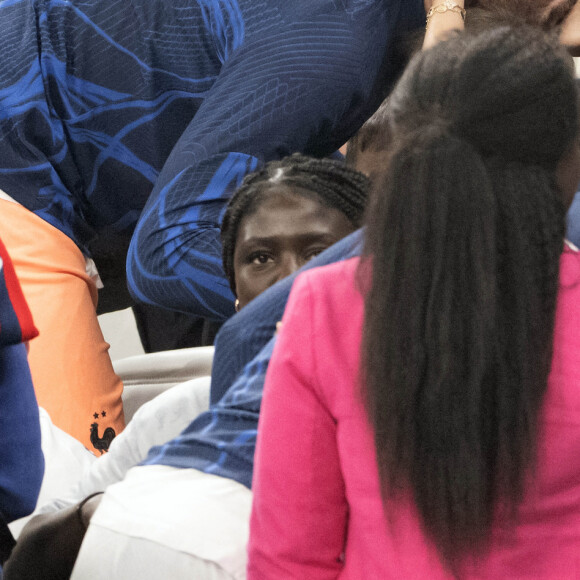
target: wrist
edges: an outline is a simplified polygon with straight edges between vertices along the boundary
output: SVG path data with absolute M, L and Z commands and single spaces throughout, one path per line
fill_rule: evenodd
M 452 18 L 461 19 L 462 24 L 465 20 L 466 12 L 464 6 L 464 1 L 460 0 L 435 0 L 427 13 L 426 22 L 426 26 L 428 29 L 433 18 L 443 16 L 447 18 L 451 17 Z
M 445 4 L 446 0 L 426 0 L 424 4 L 425 4 L 425 10 L 427 14 L 432 8 L 433 8 L 440 5 Z M 453 3 L 464 9 L 465 7 L 465 0 L 453 0 Z

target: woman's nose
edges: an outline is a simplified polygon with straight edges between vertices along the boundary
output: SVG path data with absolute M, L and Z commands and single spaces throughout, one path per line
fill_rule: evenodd
M 297 254 L 293 252 L 288 252 L 283 255 L 278 272 L 278 281 L 292 274 L 296 271 L 302 266 L 302 262 Z

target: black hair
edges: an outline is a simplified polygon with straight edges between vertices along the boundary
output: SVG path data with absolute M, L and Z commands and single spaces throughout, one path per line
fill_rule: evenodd
M 556 183 L 555 168 L 578 134 L 577 96 L 571 60 L 555 38 L 524 26 L 516 28 L 502 27 L 479 34 L 462 33 L 416 56 L 391 95 L 388 110 L 393 149 L 379 185 L 373 188 L 367 220 L 365 256 L 360 264 L 360 281 L 366 290 L 361 372 L 365 405 L 373 428 L 385 511 L 402 490 L 410 490 L 426 535 L 435 543 L 444 564 L 455 574 L 466 556 L 485 552 L 493 519 L 501 511 L 511 523 L 522 498 L 525 479 L 534 466 L 538 418 L 550 368 L 560 252 L 563 247 L 565 207 Z
M 263 199 L 277 187 L 282 185 L 297 188 L 300 195 L 311 192 L 314 198 L 324 205 L 341 211 L 356 228 L 360 226 L 365 210 L 369 187 L 368 179 L 362 174 L 348 167 L 342 161 L 327 159 L 317 159 L 299 154 L 295 154 L 278 161 L 271 161 L 261 169 L 246 176 L 242 184 L 234 194 L 228 205 L 221 227 L 222 255 L 224 269 L 233 292 L 235 293 L 234 252 L 239 226 L 243 218 L 255 212 Z
M 362 126 L 352 138 L 348 141 L 345 159 L 346 164 L 352 167 L 356 167 L 362 155 L 366 153 L 378 153 L 388 151 L 392 145 L 392 137 L 390 133 L 388 121 L 388 113 L 389 101 L 387 97 L 376 111 Z
M 538 2 L 527 0 L 466 0 L 465 7 L 467 11 L 466 22 L 466 27 L 488 28 L 493 25 L 504 24 L 515 24 L 520 23 L 540 27 L 547 31 L 558 28 L 578 0 L 565 0 L 554 6 L 552 10 L 546 11 L 542 5 L 538 6 Z
M 546 10 L 546 5 L 543 6 L 534 0 L 465 0 L 466 17 L 465 22 L 465 29 L 471 33 L 477 33 L 504 25 L 509 26 L 531 26 L 540 28 L 547 32 L 560 32 L 564 21 L 579 0 L 566 0 L 554 5 L 552 10 Z M 425 30 L 418 29 L 408 34 L 406 41 L 408 47 L 406 51 L 410 56 L 421 51 L 424 42 Z M 450 31 L 450 35 L 456 34 Z

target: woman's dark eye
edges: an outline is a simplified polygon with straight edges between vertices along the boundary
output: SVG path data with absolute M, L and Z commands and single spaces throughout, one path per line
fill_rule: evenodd
M 305 256 L 306 260 L 308 261 L 312 259 L 317 256 L 325 250 L 328 248 L 326 247 L 320 247 L 318 248 L 312 249 L 307 252 Z
M 249 262 L 256 265 L 262 265 L 272 260 L 272 258 L 269 254 L 262 252 L 258 252 L 260 253 L 255 253 L 250 256 L 249 257 Z

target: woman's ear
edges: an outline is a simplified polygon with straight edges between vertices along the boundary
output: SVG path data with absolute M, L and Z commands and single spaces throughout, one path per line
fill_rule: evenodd
M 580 56 L 580 0 L 574 6 L 569 14 L 564 21 L 561 29 L 560 40 L 568 49 L 572 55 L 577 57 Z

